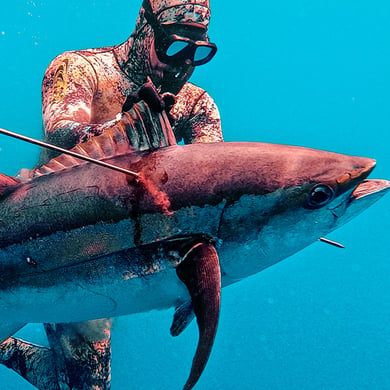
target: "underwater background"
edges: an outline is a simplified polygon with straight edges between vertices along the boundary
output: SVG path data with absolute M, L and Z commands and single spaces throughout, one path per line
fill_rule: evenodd
M 376 158 L 377 167 L 372 177 L 390 179 L 390 2 L 386 0 L 255 0 L 244 2 L 211 0 L 212 12 L 210 36 L 220 49 L 212 62 L 197 69 L 191 81 L 205 88 L 215 100 L 221 112 L 225 141 L 259 141 L 298 145 Z M 346 245 L 344 251 L 318 242 L 294 256 L 250 278 L 223 290 L 221 318 L 213 353 L 196 389 L 339 390 L 390 390 L 390 206 L 389 194 L 363 214 L 328 236 Z M 112 45 L 123 41 L 132 33 L 141 0 L 47 1 L 8 0 L 2 3 L 0 14 L 0 127 L 41 139 L 40 91 L 43 74 L 50 61 L 62 51 Z M 197 340 L 197 329 L 194 322 L 178 339 L 168 335 L 174 309 L 115 319 L 113 334 L 112 389 L 181 389 L 188 375 Z M 0 135 L 0 172 L 14 176 L 21 167 L 30 167 L 38 160 L 39 148 Z M 0 366 L 0 390 L 26 390 L 34 388 L 5 367 Z M 41 325 L 29 325 L 18 335 L 34 342 L 46 343 Z

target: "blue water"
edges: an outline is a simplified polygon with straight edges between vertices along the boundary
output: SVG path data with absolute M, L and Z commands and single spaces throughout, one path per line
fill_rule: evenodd
M 213 61 L 195 72 L 192 81 L 207 89 L 219 106 L 226 140 L 243 140 L 293 144 L 376 158 L 378 163 L 374 177 L 390 179 L 390 2 L 386 0 L 282 0 L 241 2 L 226 0 L 212 2 L 213 15 L 210 36 L 218 44 L 219 52 Z M 390 390 L 390 326 L 389 263 L 390 196 L 386 197 L 359 217 L 328 237 L 345 243 L 345 251 L 318 243 L 287 260 L 251 278 L 224 290 L 220 326 L 210 361 L 196 389 L 341 390 Z M 141 1 L 40 1 L 12 0 L 3 5 L 0 14 L 0 126 L 35 137 L 41 137 L 40 85 L 44 70 L 54 56 L 66 50 L 110 45 L 124 41 L 132 31 Z M 165 311 L 116 319 L 113 335 L 112 389 L 180 389 L 188 374 L 198 333 L 194 324 L 179 338 L 173 340 L 168 333 L 173 311 Z M 0 172 L 14 174 L 22 167 L 32 167 L 38 156 L 37 148 L 0 136 Z M 25 390 L 33 388 L 9 370 L 0 366 L 0 389 Z M 23 331 L 24 337 L 45 343 L 40 326 L 32 325 Z

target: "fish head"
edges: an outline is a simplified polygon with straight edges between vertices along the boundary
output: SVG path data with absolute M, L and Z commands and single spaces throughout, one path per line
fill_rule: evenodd
M 383 180 L 366 180 L 375 166 L 375 160 L 368 158 L 350 156 L 312 149 L 280 146 L 280 152 L 270 154 L 266 163 L 260 161 L 259 170 L 265 163 L 268 167 L 268 178 L 262 179 L 263 194 L 245 194 L 235 203 L 226 208 L 221 225 L 221 269 L 227 283 L 252 275 L 294 254 L 350 220 L 383 196 L 390 189 L 390 182 Z

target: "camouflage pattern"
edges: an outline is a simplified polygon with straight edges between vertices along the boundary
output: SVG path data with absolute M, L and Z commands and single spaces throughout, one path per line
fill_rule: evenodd
M 99 320 L 72 324 L 46 324 L 45 328 L 50 348 L 44 347 L 11 337 L 0 344 L 0 363 L 13 370 L 39 390 L 60 390 L 95 389 L 106 390 L 110 389 L 111 369 L 111 341 L 110 337 L 111 327 L 111 320 Z
M 194 1 L 182 0 L 165 0 L 161 1 L 157 0 L 151 0 L 150 2 L 154 13 L 156 14 L 158 21 L 162 24 L 184 24 L 188 23 L 195 24 L 202 26 L 207 29 L 210 21 L 210 5 L 208 0 L 198 0 Z

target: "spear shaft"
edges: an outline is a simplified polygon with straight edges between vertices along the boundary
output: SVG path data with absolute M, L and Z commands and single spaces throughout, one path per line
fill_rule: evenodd
M 115 165 L 86 156 L 73 151 L 62 148 L 46 142 L 42 141 L 29 137 L 1 128 L 0 129 L 0 134 L 1 134 L 24 141 L 25 142 L 33 144 L 49 149 L 53 150 L 60 153 L 69 155 L 76 158 L 110 169 L 121 173 L 139 178 L 139 174 L 137 173 Z

